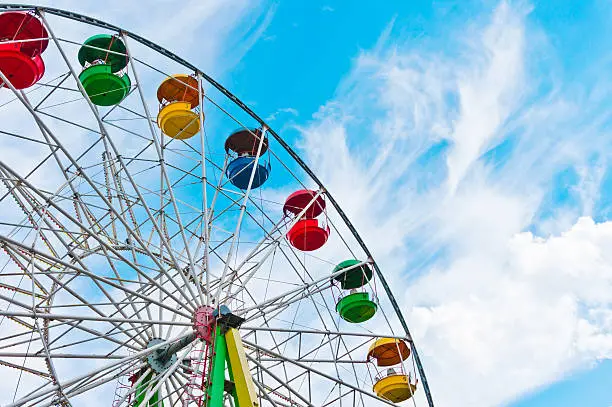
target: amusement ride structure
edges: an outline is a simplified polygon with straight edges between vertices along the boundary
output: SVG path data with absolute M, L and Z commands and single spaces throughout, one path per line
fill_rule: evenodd
M 434 405 L 411 333 L 381 269 L 337 202 L 293 149 L 243 102 L 198 68 L 156 44 L 111 24 L 68 11 L 24 5 L 0 5 L 0 280 L 0 406 L 213 406 L 335 406 Z

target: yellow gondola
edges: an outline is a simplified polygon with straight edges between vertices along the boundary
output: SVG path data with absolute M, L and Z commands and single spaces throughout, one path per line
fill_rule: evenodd
M 380 372 L 376 377 L 373 387 L 373 391 L 380 397 L 394 403 L 398 403 L 410 399 L 414 394 L 417 387 L 417 383 L 412 383 L 410 374 L 406 375 L 403 367 L 403 363 L 410 355 L 410 347 L 406 341 L 396 338 L 391 338 L 383 337 L 375 341 L 369 348 L 367 356 L 368 361 L 375 361 L 376 365 L 380 367 L 387 367 L 399 365 L 401 371 L 397 372 L 394 368 L 389 368 Z
M 411 383 L 410 376 L 405 374 L 397 373 L 392 369 L 389 369 L 383 376 L 377 380 L 373 387 L 373 391 L 380 397 L 395 403 L 402 402 L 411 398 L 416 391 L 417 385 L 416 383 Z
M 192 76 L 184 74 L 177 74 L 167 78 L 160 84 L 157 93 L 157 97 L 161 106 L 157 119 L 158 125 L 167 136 L 177 139 L 187 139 L 192 137 L 200 131 L 200 114 L 191 110 L 199 105 L 198 83 L 197 79 Z

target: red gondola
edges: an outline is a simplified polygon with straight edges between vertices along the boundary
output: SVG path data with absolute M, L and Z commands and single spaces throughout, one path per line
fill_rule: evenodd
M 285 202 L 283 210 L 286 216 L 301 217 L 291 228 L 287 234 L 290 244 L 299 250 L 304 251 L 312 251 L 318 249 L 324 245 L 329 237 L 330 231 L 328 224 L 316 218 L 325 212 L 325 201 L 322 195 L 317 195 L 316 191 L 306 190 L 299 190 L 290 195 Z
M 5 12 L 0 15 L 0 70 L 8 79 L 15 88 L 20 89 L 28 88 L 40 80 L 44 74 L 45 68 L 41 55 L 48 46 L 48 33 L 40 20 L 31 13 L 21 12 Z M 9 87 L 3 83 L 3 87 Z

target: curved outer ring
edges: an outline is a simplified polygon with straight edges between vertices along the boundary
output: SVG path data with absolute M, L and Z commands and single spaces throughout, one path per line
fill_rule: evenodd
M 416 366 L 422 381 L 429 407 L 434 407 L 434 403 L 420 358 L 406 322 L 385 278 L 364 241 L 337 202 L 314 173 L 289 145 L 252 110 L 246 104 L 215 80 L 192 64 L 168 50 L 145 38 L 103 21 L 73 12 L 50 7 L 19 4 L 0 4 L 0 10 L 34 10 L 38 12 L 44 12 L 110 30 L 119 32 L 173 60 L 192 70 L 197 74 L 201 74 L 204 79 L 246 112 L 261 125 L 265 125 L 269 132 L 274 138 L 326 194 L 329 200 L 371 261 L 378 277 L 391 303 L 411 345 L 412 351 Z

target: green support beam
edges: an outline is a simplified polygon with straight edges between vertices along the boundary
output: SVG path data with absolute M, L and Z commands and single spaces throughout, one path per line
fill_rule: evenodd
M 207 407 L 223 407 L 224 398 L 225 376 L 227 353 L 227 346 L 224 334 L 223 335 L 221 327 L 216 326 L 215 337 L 213 349 L 213 360 L 212 364 L 211 375 L 207 392 Z

